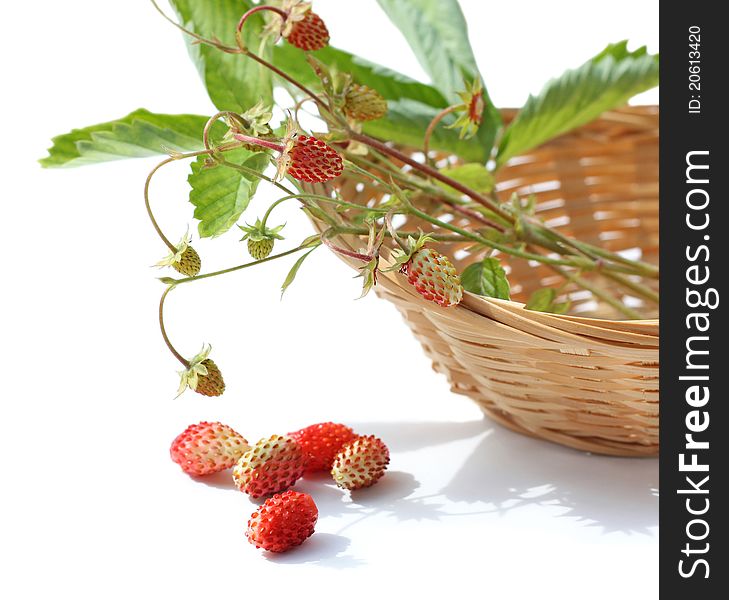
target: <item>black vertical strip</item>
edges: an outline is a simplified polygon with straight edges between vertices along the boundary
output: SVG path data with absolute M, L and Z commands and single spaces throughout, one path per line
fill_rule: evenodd
M 719 10 L 724 4 L 707 2 L 665 3 L 660 8 L 660 183 L 661 287 L 660 370 L 660 589 L 662 598 L 729 598 L 728 534 L 726 526 L 729 423 L 727 415 L 727 346 L 726 307 L 729 303 L 726 284 L 729 241 L 722 209 L 727 202 L 727 175 L 729 171 L 727 115 L 729 104 L 722 93 L 728 75 L 725 65 L 729 36 Z

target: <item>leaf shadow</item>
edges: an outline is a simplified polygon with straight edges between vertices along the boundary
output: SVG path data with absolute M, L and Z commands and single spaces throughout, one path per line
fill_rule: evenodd
M 478 504 L 477 512 L 503 514 L 529 506 L 556 506 L 562 508 L 559 518 L 568 518 L 585 526 L 601 528 L 603 533 L 617 532 L 651 535 L 651 528 L 658 526 L 658 460 L 647 458 L 625 458 L 594 455 L 515 433 L 485 418 L 478 420 L 458 423 L 374 422 L 353 424 L 355 430 L 373 432 L 386 440 L 393 450 L 403 452 L 418 450 L 467 439 L 478 439 L 476 446 L 461 465 L 453 465 L 454 475 L 438 492 L 422 498 L 446 501 L 433 513 L 439 517 L 455 516 L 462 513 L 446 511 L 445 506 L 454 503 Z M 396 517 L 403 519 L 412 518 L 417 499 L 411 498 L 407 504 L 395 502 L 390 508 Z M 425 463 L 422 468 L 432 468 Z

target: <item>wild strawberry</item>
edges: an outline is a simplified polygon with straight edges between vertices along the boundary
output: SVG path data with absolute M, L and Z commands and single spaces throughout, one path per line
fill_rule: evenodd
M 200 272 L 201 266 L 201 260 L 199 255 L 195 249 L 191 246 L 188 246 L 181 255 L 179 260 L 173 263 L 172 267 L 178 272 L 189 277 L 194 277 Z
M 261 260 L 269 256 L 274 246 L 275 240 L 280 240 L 285 239 L 279 233 L 285 225 L 281 225 L 273 228 L 269 228 L 258 218 L 254 225 L 238 226 L 245 234 L 241 240 L 247 240 L 247 246 L 249 254 L 256 260 Z
M 343 445 L 351 441 L 357 437 L 353 430 L 345 425 L 330 422 L 326 422 L 309 426 L 298 431 L 288 434 L 302 446 L 307 459 L 306 472 L 330 471 L 336 455 Z
M 301 544 L 313 534 L 318 517 L 318 510 L 314 501 L 310 495 L 290 490 L 267 499 L 258 510 L 251 515 L 246 533 L 249 542 L 257 547 L 272 552 L 283 552 Z
M 354 490 L 370 486 L 379 480 L 383 475 L 389 463 L 389 451 L 386 445 L 377 437 L 371 436 L 361 436 L 343 446 L 335 458 L 331 472 L 332 476 L 339 487 L 350 490 Z
M 431 248 L 421 247 L 412 254 L 409 261 L 402 265 L 401 272 L 407 275 L 408 281 L 424 298 L 445 307 L 456 305 L 462 300 L 463 290 L 459 276 L 449 259 Z
M 208 357 L 212 347 L 203 345 L 202 349 L 196 356 L 189 360 L 187 368 L 179 373 L 181 379 L 178 391 L 178 395 L 182 394 L 188 387 L 200 394 L 212 397 L 222 395 L 225 389 L 225 385 L 220 368 Z
M 287 159 L 282 155 L 281 159 L 288 160 L 287 172 L 296 179 L 304 182 L 317 183 L 324 182 L 338 177 L 343 172 L 343 164 L 341 156 L 335 150 L 319 139 L 303 135 L 298 135 L 293 140 L 293 144 L 288 153 Z
M 270 239 L 265 239 L 259 240 L 249 239 L 247 243 L 247 248 L 250 256 L 256 260 L 262 260 L 270 255 L 274 246 L 274 241 Z
M 287 173 L 298 180 L 314 183 L 321 183 L 338 177 L 343 172 L 343 162 L 341 157 L 335 150 L 319 139 L 301 134 L 296 123 L 289 117 L 285 136 L 280 142 L 276 142 L 239 133 L 231 133 L 232 138 L 245 144 L 252 144 L 274 150 L 280 153 L 277 159 L 277 172 L 274 180 L 281 180 Z
M 321 18 L 315 13 L 308 10 L 301 20 L 294 22 L 288 35 L 284 35 L 287 41 L 298 48 L 307 51 L 314 51 L 322 49 L 328 45 L 330 37 L 327 27 Z
M 162 267 L 167 266 L 171 266 L 178 272 L 189 277 L 194 277 L 200 272 L 201 266 L 201 260 L 199 254 L 190 245 L 191 237 L 188 231 L 182 238 L 173 251 L 155 265 Z
M 279 492 L 293 485 L 303 474 L 306 462 L 303 450 L 299 443 L 289 437 L 274 435 L 267 439 L 262 439 L 243 455 L 239 459 L 233 470 L 233 478 L 235 483 L 240 490 L 254 498 Z
M 185 473 L 197 476 L 207 475 L 227 469 L 232 468 L 240 457 L 250 448 L 245 438 L 228 426 L 218 422 L 201 422 L 190 426 L 172 441 L 170 452 L 172 460 L 179 465 Z
M 198 382 L 195 391 L 202 395 L 213 397 L 222 395 L 225 389 L 225 384 L 220 370 L 212 359 L 204 359 L 201 364 L 207 369 L 207 374 L 198 376 Z
M 384 116 L 387 112 L 387 101 L 375 90 L 363 85 L 352 84 L 345 95 L 343 110 L 348 117 L 356 121 L 368 121 L 378 119 Z
M 483 119 L 483 115 L 485 104 L 483 87 L 481 81 L 477 79 L 467 86 L 466 91 L 457 93 L 463 102 L 456 107 L 457 119 L 451 124 L 446 127 L 453 129 L 460 129 L 459 137 L 466 139 L 473 137 L 477 132 Z

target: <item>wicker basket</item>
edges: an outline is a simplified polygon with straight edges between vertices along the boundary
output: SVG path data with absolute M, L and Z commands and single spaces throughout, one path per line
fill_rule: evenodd
M 581 289 L 565 288 L 573 304 L 569 317 L 525 310 L 522 304 L 533 290 L 555 284 L 559 278 L 545 266 L 500 256 L 510 276 L 513 302 L 466 294 L 460 306 L 444 309 L 421 299 L 398 273 L 385 273 L 378 278 L 377 293 L 395 304 L 433 362 L 434 369 L 447 375 L 454 391 L 472 397 L 489 417 L 513 430 L 585 451 L 619 456 L 652 456 L 658 454 L 658 310 L 624 297 L 646 316 L 646 320 L 620 321 L 608 307 Z M 514 191 L 536 195 L 538 215 L 549 224 L 574 237 L 657 264 L 658 255 L 658 107 L 632 107 L 602 115 L 600 119 L 509 162 L 499 171 L 497 192 L 505 199 Z M 364 204 L 380 201 L 376 193 L 357 180 L 336 181 L 344 197 Z M 465 244 L 441 244 L 441 248 L 460 269 L 478 259 Z M 359 250 L 363 241 L 344 235 L 337 244 Z M 408 222 L 403 227 L 430 230 L 429 223 Z M 504 116 L 508 121 L 515 112 L 506 109 Z M 461 227 L 468 221 L 456 219 Z

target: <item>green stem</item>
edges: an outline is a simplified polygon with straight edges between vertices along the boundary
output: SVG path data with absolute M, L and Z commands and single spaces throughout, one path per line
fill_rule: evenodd
M 385 223 L 387 231 L 389 232 L 392 238 L 398 245 L 404 253 L 408 254 L 410 251 L 410 249 L 406 243 L 402 241 L 392 223 L 392 219 L 393 213 L 389 211 L 385 217 Z
M 351 138 L 388 155 L 408 165 L 430 177 L 442 182 L 487 208 L 491 210 L 510 223 L 514 223 L 514 217 L 503 209 L 500 205 L 485 197 L 457 181 L 441 173 L 437 170 L 429 166 L 419 162 L 396 149 L 391 147 L 380 141 L 363 134 L 351 131 L 350 136 Z
M 269 256 L 263 259 L 262 259 L 213 272 L 171 281 L 173 285 L 177 285 L 209 278 L 224 274 L 230 273 L 268 262 L 280 258 L 290 255 L 304 249 L 311 249 L 313 245 L 308 245 L 304 246 L 300 246 L 278 254 Z
M 549 265 L 552 269 L 563 277 L 586 290 L 590 291 L 595 297 L 599 298 L 617 310 L 625 316 L 631 319 L 643 319 L 642 315 L 636 311 L 626 306 L 606 291 L 578 275 L 572 274 L 554 265 Z
M 149 196 L 149 190 L 152 178 L 160 168 L 172 162 L 179 160 L 207 154 L 212 154 L 213 150 L 208 149 L 204 150 L 180 154 L 176 154 L 165 159 L 156 165 L 148 175 L 145 182 L 144 189 L 144 196 L 146 211 L 155 230 L 161 239 L 172 252 L 177 252 L 176 246 L 170 242 L 161 229 L 152 211 Z
M 175 27 L 187 35 L 191 36 L 199 42 L 216 48 L 224 52 L 234 54 L 240 53 L 239 48 L 227 46 L 224 44 L 218 41 L 206 38 L 192 31 L 187 29 L 181 25 L 175 20 L 168 16 L 159 6 L 155 0 L 150 0 L 154 7 L 161 16 Z
M 355 156 L 350 153 L 346 153 L 349 158 L 350 164 L 355 164 L 358 168 L 359 174 L 367 174 L 371 177 L 370 172 L 363 169 L 356 163 L 352 162 L 356 160 L 372 168 L 387 172 L 387 174 L 410 187 L 413 187 L 431 195 L 437 200 L 453 209 L 455 211 L 466 216 L 472 221 L 477 222 L 501 232 L 505 232 L 505 228 L 501 225 L 476 212 L 469 209 L 461 204 L 461 199 L 447 194 L 446 190 L 432 186 L 426 180 L 416 181 L 412 178 L 388 166 L 381 166 L 371 161 Z
M 159 324 L 162 336 L 165 343 L 168 348 L 178 361 L 180 361 L 185 368 L 189 368 L 190 364 L 176 349 L 172 344 L 167 334 L 164 323 L 164 304 L 167 296 L 174 287 L 174 285 L 169 285 L 161 296 L 159 307 Z
M 582 250 L 587 251 L 605 259 L 632 267 L 636 270 L 635 274 L 654 279 L 659 279 L 659 268 L 652 264 L 641 261 L 637 261 L 626 258 L 616 253 L 611 252 L 600 247 L 596 246 L 577 240 L 569 239 L 573 246 Z
M 408 209 L 412 214 L 439 227 L 459 234 L 466 238 L 481 244 L 495 249 L 507 254 L 528 260 L 533 260 L 545 264 L 563 266 L 570 266 L 587 270 L 593 270 L 595 266 L 591 261 L 583 261 L 578 259 L 581 257 L 575 257 L 571 260 L 567 259 L 557 259 L 516 249 L 485 238 L 481 236 L 435 218 L 419 210 L 411 205 Z
M 351 227 L 345 226 L 331 226 L 330 231 L 339 234 L 364 236 L 369 234 L 368 230 L 364 228 Z M 440 234 L 428 233 L 429 237 L 436 241 L 443 242 L 451 242 L 453 243 L 465 241 L 463 236 L 456 234 Z M 420 232 L 414 231 L 399 231 L 398 235 L 405 237 L 412 237 L 417 238 L 420 234 Z M 389 237 L 392 237 L 389 231 L 384 234 Z
M 385 214 L 388 209 L 376 208 L 371 208 L 358 204 L 345 201 L 337 198 L 333 198 L 316 194 L 292 194 L 281 198 L 272 203 L 265 212 L 261 222 L 262 226 L 265 226 L 270 215 L 277 206 L 284 202 L 292 199 L 307 200 L 315 200 L 319 202 L 330 203 L 354 209 L 375 212 Z
M 607 271 L 603 271 L 601 275 L 612 280 L 641 297 L 657 304 L 659 303 L 659 295 L 655 291 L 648 287 L 632 280 L 625 276 Z

